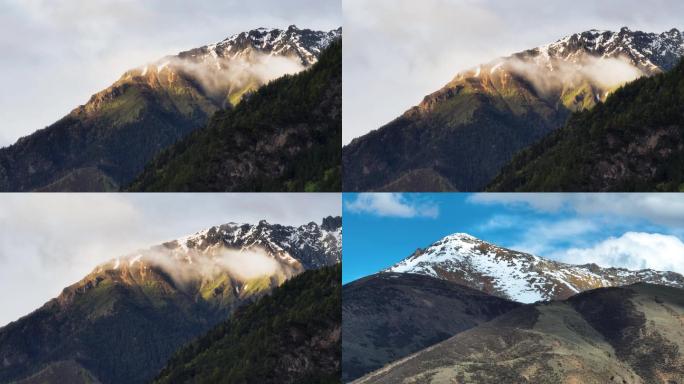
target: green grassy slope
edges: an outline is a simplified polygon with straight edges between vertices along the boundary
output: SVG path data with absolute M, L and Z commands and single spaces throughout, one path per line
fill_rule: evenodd
M 491 75 L 487 69 L 477 78 L 458 78 L 433 94 L 426 96 L 421 103 L 390 123 L 355 140 L 343 148 L 343 191 L 406 191 L 417 192 L 440 191 L 481 191 L 515 153 L 562 126 L 570 112 L 557 98 L 545 98 L 522 76 L 497 73 Z
M 65 117 L 50 126 L 18 140 L 14 145 L 0 149 L 0 191 L 28 191 L 35 190 L 58 191 L 105 191 L 118 190 L 121 185 L 127 185 L 160 150 L 174 143 L 196 128 L 203 126 L 212 114 L 220 107 L 205 95 L 201 88 L 188 78 L 164 74 L 149 73 L 143 77 L 138 73 L 129 72 L 110 87 L 92 96 L 88 103 L 75 109 Z
M 501 172 L 487 189 L 495 191 L 684 191 L 684 61 L 667 73 L 648 78 L 642 78 L 621 88 L 592 110 L 574 114 L 565 127 L 520 153 Z
M 233 309 L 243 302 L 236 298 L 223 300 L 205 300 L 179 287 L 163 270 L 156 268 L 130 268 L 123 264 L 120 269 L 92 273 L 76 284 L 65 289 L 60 296 L 28 315 L 0 329 L 0 383 L 7 383 L 34 375 L 44 383 L 69 382 L 66 378 L 84 372 L 105 384 L 122 383 L 145 383 L 153 377 L 177 348 L 225 319 Z
M 332 43 L 313 67 L 298 74 L 277 79 L 244 98 L 234 109 L 216 113 L 206 128 L 199 130 L 159 155 L 129 187 L 131 191 L 332 191 L 340 190 L 341 107 L 341 72 L 342 42 L 338 41 Z

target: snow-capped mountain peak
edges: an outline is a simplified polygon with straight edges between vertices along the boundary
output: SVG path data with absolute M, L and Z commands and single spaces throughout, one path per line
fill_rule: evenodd
M 561 105 L 572 111 L 589 108 L 606 99 L 611 92 L 628 82 L 644 76 L 650 76 L 672 69 L 684 55 L 684 38 L 679 30 L 675 29 L 657 34 L 631 30 L 625 27 L 619 31 L 591 30 L 566 36 L 554 42 L 520 52 L 459 72 L 454 79 L 441 90 L 425 98 L 418 111 L 429 111 L 440 99 L 459 93 L 461 89 L 469 88 L 477 92 L 497 94 L 504 98 L 510 93 L 529 92 L 524 88 L 532 85 L 535 97 L 539 97 L 551 105 Z M 516 105 L 511 105 L 512 110 L 516 111 Z M 519 90 L 513 92 L 511 88 Z
M 555 42 L 518 54 L 536 56 L 543 59 L 558 59 L 571 62 L 580 62 L 587 54 L 599 58 L 624 58 L 648 74 L 671 69 L 684 54 L 684 42 L 681 32 L 675 29 L 657 34 L 631 30 L 624 26 L 620 31 L 598 30 L 594 29 L 569 35 Z
M 558 299 L 563 299 L 589 289 L 645 282 L 680 287 L 684 287 L 684 277 L 674 272 L 662 272 L 650 270 L 632 271 L 620 268 L 602 268 L 594 264 L 582 265 L 572 265 L 547 259 L 527 253 L 515 251 L 494 245 L 467 234 L 457 233 L 445 237 L 426 248 L 417 252 L 384 271 L 389 272 L 422 274 L 451 281 L 492 294 L 525 303 Z
M 256 276 L 263 270 L 267 275 L 276 271 L 284 277 L 289 277 L 308 269 L 314 269 L 339 263 L 341 259 L 341 218 L 324 218 L 322 225 L 311 223 L 297 227 L 271 224 L 263 220 L 256 224 L 244 224 L 230 223 L 205 229 L 156 246 L 113 259 L 98 266 L 94 271 L 95 275 L 112 271 L 123 276 L 132 272 L 144 276 L 152 268 L 160 268 L 172 275 L 202 281 L 207 281 L 228 272 L 231 276 L 249 275 Z
M 232 59 L 246 57 L 255 53 L 260 53 L 275 56 L 295 57 L 299 59 L 304 66 L 310 66 L 316 62 L 321 52 L 334 40 L 341 36 L 341 28 L 328 31 L 315 31 L 308 29 L 300 29 L 291 24 L 288 29 L 268 28 L 259 28 L 233 35 L 220 42 L 182 53 L 178 56 L 187 56 L 205 59 Z

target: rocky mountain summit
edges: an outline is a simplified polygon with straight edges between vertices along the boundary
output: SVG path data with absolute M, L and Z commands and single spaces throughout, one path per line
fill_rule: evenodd
M 524 303 L 566 299 L 581 292 L 597 288 L 623 286 L 638 283 L 645 283 L 684 288 L 684 276 L 674 272 L 662 272 L 649 269 L 634 271 L 621 268 L 603 268 L 595 264 L 577 265 L 567 264 L 526 253 L 500 247 L 463 233 L 458 233 L 447 236 L 424 249 L 419 249 L 415 253 L 386 270 L 385 272 L 422 274 L 447 280 L 497 296 Z

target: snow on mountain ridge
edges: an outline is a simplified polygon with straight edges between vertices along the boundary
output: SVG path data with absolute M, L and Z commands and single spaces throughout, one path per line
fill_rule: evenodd
M 224 65 L 226 60 L 232 60 L 240 58 L 247 58 L 257 52 L 271 56 L 279 56 L 297 58 L 305 68 L 312 65 L 317 61 L 320 54 L 333 40 L 341 36 L 341 29 L 326 31 L 315 31 L 307 29 L 300 29 L 293 25 L 287 29 L 269 28 L 260 28 L 233 35 L 219 42 L 179 53 L 178 57 L 204 63 L 210 62 L 219 69 Z
M 651 72 L 657 72 L 670 69 L 676 60 L 663 61 L 663 57 L 669 57 L 674 56 L 678 58 L 684 55 L 684 43 L 681 32 L 675 29 L 658 34 L 631 30 L 624 26 L 619 32 L 604 30 L 591 30 L 566 36 L 559 40 L 522 53 L 528 53 L 545 59 L 554 58 L 575 62 L 581 60 L 583 54 L 588 53 L 601 58 L 611 58 L 626 57 L 635 65 L 644 70 Z
M 507 249 L 488 243 L 466 234 L 452 234 L 434 243 L 424 250 L 419 251 L 384 271 L 389 272 L 422 274 L 455 282 L 499 296 L 526 303 L 559 299 L 564 299 L 577 293 L 590 289 L 631 284 L 641 282 L 684 287 L 684 277 L 674 272 L 662 272 L 650 270 L 632 271 L 620 268 L 602 268 L 596 265 L 573 265 L 546 259 L 530 254 Z
M 223 225 L 211 227 L 183 237 L 165 243 L 151 249 L 170 251 L 170 255 L 182 258 L 186 258 L 191 253 L 202 253 L 211 248 L 223 247 L 243 251 L 257 247 L 264 250 L 269 256 L 281 258 L 291 264 L 295 262 L 301 262 L 305 269 L 313 269 L 340 262 L 341 258 L 342 230 L 341 226 L 331 230 L 325 229 L 317 223 L 311 223 L 297 227 L 271 224 L 263 220 L 256 224 L 248 224 L 228 223 Z M 125 260 L 136 258 L 140 261 L 139 252 L 121 258 Z M 193 259 L 187 259 L 189 263 Z
M 128 71 L 117 81 L 117 85 L 131 82 L 144 84 L 154 89 L 167 87 L 174 89 L 178 86 L 189 88 L 197 87 L 200 93 L 209 98 L 213 106 L 224 107 L 229 104 L 236 105 L 244 96 L 273 80 L 283 76 L 296 74 L 316 63 L 320 56 L 333 40 L 341 37 L 341 28 L 329 31 L 316 31 L 308 29 L 300 29 L 293 25 L 286 30 L 261 28 L 236 34 L 217 43 L 207 45 L 164 57 L 158 60 Z

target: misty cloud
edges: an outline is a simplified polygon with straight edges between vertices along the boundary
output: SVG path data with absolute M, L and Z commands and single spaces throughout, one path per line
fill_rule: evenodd
M 239 92 L 247 87 L 254 88 L 287 74 L 296 74 L 305 68 L 299 58 L 293 57 L 273 56 L 261 53 L 253 52 L 249 56 L 245 57 L 211 59 L 204 62 L 196 62 L 175 57 L 169 60 L 169 65 L 175 69 L 185 73 L 196 79 L 207 92 L 217 97 L 223 97 L 234 92 Z
M 605 93 L 619 86 L 643 76 L 647 75 L 626 58 L 600 58 L 585 56 L 576 62 L 570 62 L 559 60 L 553 60 L 548 68 L 547 63 L 514 57 L 506 60 L 507 68 L 513 73 L 523 77 L 530 82 L 541 95 L 547 96 L 560 93 L 566 85 L 578 86 L 587 81 L 592 85 L 600 89 L 603 97 L 605 97 Z
M 185 287 L 195 287 L 203 282 L 210 281 L 226 273 L 238 281 L 246 282 L 252 279 L 264 277 L 274 277 L 278 279 L 288 279 L 303 271 L 301 264 L 297 262 L 292 263 L 285 261 L 290 257 L 280 258 L 276 255 L 272 255 L 260 247 L 252 247 L 245 249 L 233 249 L 219 246 L 201 251 L 195 249 L 183 250 L 163 250 L 157 249 L 149 250 L 121 259 L 120 263 L 129 263 L 139 255 L 143 256 L 141 260 L 153 266 L 160 268 L 171 277 L 178 286 Z

